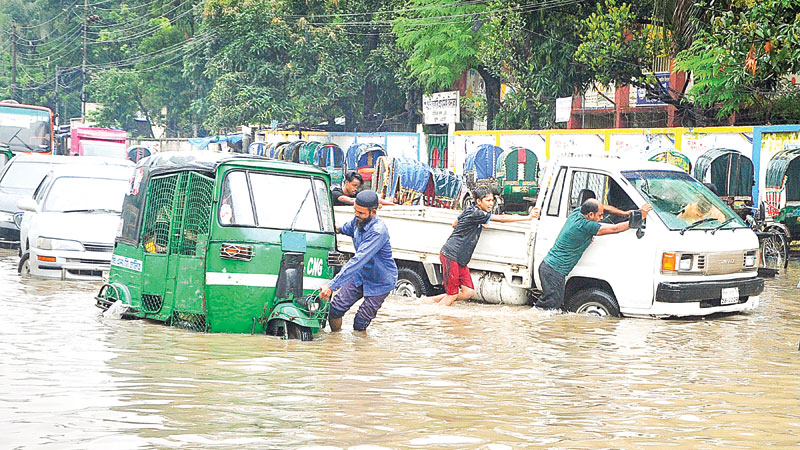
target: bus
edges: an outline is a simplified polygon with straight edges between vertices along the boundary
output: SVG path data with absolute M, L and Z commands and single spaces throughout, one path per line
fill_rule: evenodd
M 6 148 L 14 154 L 19 153 L 53 154 L 54 144 L 54 116 L 52 110 L 46 107 L 20 104 L 12 100 L 2 100 L 0 104 L 0 148 Z

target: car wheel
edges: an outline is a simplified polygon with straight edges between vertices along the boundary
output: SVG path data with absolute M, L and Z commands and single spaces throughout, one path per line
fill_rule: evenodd
M 398 280 L 392 294 L 397 296 L 404 297 L 417 298 L 423 296 L 431 295 L 427 285 L 427 284 L 421 275 L 411 268 L 405 267 L 398 267 Z
M 30 253 L 26 251 L 20 258 L 18 265 L 18 272 L 21 276 L 26 277 L 30 277 Z
M 599 288 L 589 288 L 580 291 L 573 295 L 565 304 L 565 309 L 570 312 L 582 313 L 599 316 L 604 316 L 621 317 L 619 306 L 613 294 Z

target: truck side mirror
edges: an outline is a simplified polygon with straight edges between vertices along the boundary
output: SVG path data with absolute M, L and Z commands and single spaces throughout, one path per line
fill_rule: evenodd
M 635 229 L 637 238 L 640 239 L 644 236 L 645 223 L 640 210 L 632 210 L 629 219 L 629 229 Z

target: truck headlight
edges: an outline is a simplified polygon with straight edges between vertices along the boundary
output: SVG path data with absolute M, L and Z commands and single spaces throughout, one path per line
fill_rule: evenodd
M 0 212 L 0 222 L 13 222 L 14 214 L 1 211 Z
M 679 266 L 679 270 L 682 271 L 689 271 L 692 269 L 693 257 L 691 254 L 684 254 L 680 256 Z
M 745 253 L 744 262 L 744 266 L 748 268 L 751 268 L 756 266 L 758 260 L 757 256 L 757 252 L 756 250 L 752 250 Z
M 57 239 L 45 238 L 41 237 L 37 239 L 37 248 L 45 250 L 53 250 L 76 251 L 84 251 L 84 247 L 81 243 L 77 241 Z

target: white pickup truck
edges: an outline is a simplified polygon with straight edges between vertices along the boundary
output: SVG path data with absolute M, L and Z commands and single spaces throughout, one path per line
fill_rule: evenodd
M 649 202 L 653 207 L 642 228 L 611 235 L 597 236 L 566 280 L 565 310 L 602 315 L 645 317 L 694 316 L 751 310 L 757 307 L 764 284 L 758 276 L 758 238 L 738 216 L 701 183 L 676 167 L 661 163 L 595 157 L 591 158 L 563 158 L 553 161 L 542 180 L 542 190 L 537 202 L 541 218 L 530 222 L 504 223 L 491 222 L 486 224 L 469 265 L 476 290 L 476 299 L 491 303 L 532 304 L 541 287 L 537 268 L 552 246 L 569 214 L 590 191 L 600 201 L 623 210 L 636 209 Z M 441 289 L 440 249 L 453 229 L 452 224 L 460 212 L 436 208 L 396 206 L 382 208 L 378 214 L 386 222 L 399 272 L 396 294 L 411 296 L 429 295 Z M 335 207 L 336 223 L 341 224 L 353 217 L 352 207 Z M 347 236 L 338 235 L 339 249 L 347 254 L 354 251 L 351 240 Z M 627 220 L 614 215 L 603 220 Z

